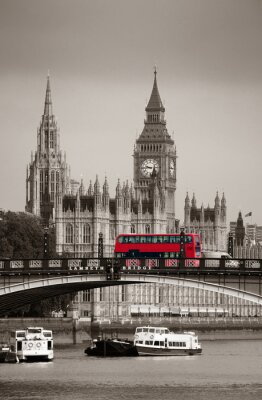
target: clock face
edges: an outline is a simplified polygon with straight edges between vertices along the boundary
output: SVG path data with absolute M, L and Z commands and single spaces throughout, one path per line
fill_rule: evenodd
M 146 177 L 150 177 L 154 169 L 158 174 L 159 169 L 159 165 L 157 161 L 153 159 L 146 159 L 141 165 L 141 170 L 142 174 Z
M 169 175 L 173 177 L 175 173 L 175 164 L 173 159 L 172 161 L 171 159 L 169 169 L 170 173 L 171 174 Z

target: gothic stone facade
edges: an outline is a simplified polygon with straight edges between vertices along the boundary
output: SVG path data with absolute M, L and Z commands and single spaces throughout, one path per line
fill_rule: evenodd
M 98 253 L 98 241 L 99 233 L 103 233 L 104 249 L 104 255 L 109 256 L 113 254 L 116 235 L 123 233 L 158 233 L 175 232 L 177 228 L 175 217 L 176 165 L 176 151 L 174 143 L 166 128 L 165 111 L 159 94 L 155 70 L 153 87 L 150 99 L 146 108 L 146 117 L 142 133 L 136 141 L 133 155 L 134 161 L 134 181 L 131 185 L 127 182 L 122 184 L 118 181 L 114 198 L 110 198 L 108 185 L 106 177 L 102 188 L 97 177 L 93 186 L 91 182 L 87 191 L 82 182 L 76 195 L 67 192 L 64 196 L 57 196 L 56 217 L 57 250 L 60 255 L 69 253 L 77 257 L 96 257 Z
M 202 246 L 203 250 L 222 251 L 226 251 L 227 247 L 227 234 L 226 215 L 227 211 L 226 204 L 226 200 L 224 194 L 222 195 L 222 199 L 220 199 L 217 192 L 214 203 L 214 208 L 209 208 L 211 207 L 204 208 L 203 203 L 200 208 L 197 208 L 195 194 L 193 194 L 191 205 L 188 193 L 185 199 L 184 216 L 184 222 L 185 232 L 200 233 L 202 240 Z

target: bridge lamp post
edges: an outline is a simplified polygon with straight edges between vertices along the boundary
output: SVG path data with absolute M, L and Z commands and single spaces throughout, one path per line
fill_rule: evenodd
M 48 232 L 49 228 L 47 227 L 45 227 L 44 230 L 44 258 L 48 258 L 49 254 L 49 250 L 48 246 L 49 238 Z
M 101 232 L 99 233 L 98 246 L 98 258 L 103 258 L 103 233 Z

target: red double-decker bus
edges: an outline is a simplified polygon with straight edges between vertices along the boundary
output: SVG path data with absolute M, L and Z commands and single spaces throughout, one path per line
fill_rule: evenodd
M 179 234 L 122 234 L 117 236 L 115 244 L 115 256 L 121 258 L 145 258 L 143 257 L 152 258 L 200 258 L 202 250 L 201 245 L 201 239 L 199 234 L 186 233 L 181 235 Z

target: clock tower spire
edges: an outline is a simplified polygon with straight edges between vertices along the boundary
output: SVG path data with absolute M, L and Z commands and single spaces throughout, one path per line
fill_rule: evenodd
M 157 71 L 155 67 L 154 74 L 154 80 L 151 95 L 147 105 L 145 109 L 146 115 L 144 122 L 144 127 L 139 137 L 136 141 L 134 151 L 134 187 L 137 200 L 140 196 L 143 199 L 149 199 L 150 185 L 153 171 L 159 187 L 161 188 L 165 195 L 166 199 L 167 232 L 175 232 L 175 201 L 176 179 L 176 151 L 174 141 L 169 134 L 166 127 L 165 112 L 165 108 L 160 97 L 157 80 Z

